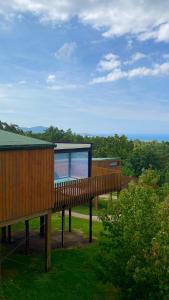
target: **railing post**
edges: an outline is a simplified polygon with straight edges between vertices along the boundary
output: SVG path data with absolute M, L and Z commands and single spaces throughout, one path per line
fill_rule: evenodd
M 69 208 L 69 232 L 73 231 L 72 230 L 72 229 L 71 226 L 72 228 L 71 223 L 71 208 Z

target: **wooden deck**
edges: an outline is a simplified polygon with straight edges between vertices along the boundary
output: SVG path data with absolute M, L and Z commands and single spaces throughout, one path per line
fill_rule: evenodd
M 115 174 L 111 173 L 106 175 L 91 177 L 70 182 L 61 183 L 57 185 L 55 185 L 55 197 L 54 210 L 59 210 L 64 207 L 65 208 L 71 207 L 82 204 L 86 203 L 91 199 L 99 195 L 105 194 L 111 192 L 119 192 L 122 188 L 122 183 L 123 185 L 123 189 L 125 186 L 125 182 L 126 182 L 126 186 L 128 184 L 129 180 L 125 181 L 124 183 L 123 176 L 120 174 Z

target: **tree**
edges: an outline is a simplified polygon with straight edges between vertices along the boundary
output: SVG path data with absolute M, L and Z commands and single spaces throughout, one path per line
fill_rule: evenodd
M 134 183 L 130 184 L 128 189 L 123 190 L 120 194 L 119 200 L 113 204 L 111 208 L 101 217 L 103 223 L 104 229 L 100 243 L 100 251 L 97 260 L 97 271 L 104 280 L 110 281 L 116 286 L 121 288 L 125 299 L 168 299 L 169 279 L 168 273 L 169 267 L 169 223 L 165 223 L 169 221 L 169 201 L 161 201 L 157 191 L 152 185 L 152 181 L 144 182 L 143 177 L 138 184 Z M 146 176 L 149 178 L 154 176 Z

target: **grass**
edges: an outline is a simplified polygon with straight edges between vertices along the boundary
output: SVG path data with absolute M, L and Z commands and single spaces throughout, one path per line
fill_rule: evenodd
M 72 217 L 72 230 L 83 232 L 84 236 L 88 236 L 89 232 L 89 221 L 78 218 Z M 55 230 L 61 230 L 61 214 L 59 213 L 52 215 L 52 228 Z M 98 237 L 102 229 L 102 224 L 98 222 L 94 221 L 93 222 L 93 237 L 99 238 Z M 37 218 L 30 221 L 30 228 L 31 230 L 35 230 L 39 228 L 39 218 Z M 23 223 L 19 223 L 12 227 L 14 231 L 17 230 L 23 230 L 24 226 L 24 224 Z M 65 216 L 65 230 L 69 229 L 68 228 L 68 218 L 69 217 Z
M 117 292 L 111 285 L 105 284 L 98 280 L 94 267 L 94 257 L 98 247 L 97 242 L 84 248 L 56 250 L 52 251 L 52 270 L 48 273 L 44 273 L 44 269 L 42 255 L 30 256 L 26 256 L 17 254 L 13 254 L 4 262 L 3 267 L 4 272 L 3 276 L 4 278 L 0 285 L 0 300 L 58 300 L 100 300 L 115 300 L 118 296 Z M 72 218 L 72 224 L 73 230 L 80 230 L 86 237 L 88 234 L 88 221 L 76 218 Z M 60 214 L 53 215 L 52 222 L 52 227 L 59 230 L 61 226 Z M 93 222 L 93 236 L 98 237 L 102 228 L 101 223 Z M 30 222 L 31 229 L 37 229 L 39 226 L 39 219 L 35 219 Z M 23 224 L 19 223 L 14 230 L 18 230 L 23 228 Z M 66 216 L 65 224 L 67 228 L 68 225 L 68 218 Z
M 93 215 L 97 216 L 101 214 L 103 210 L 108 208 L 108 207 L 112 201 L 116 201 L 114 200 L 115 199 L 111 200 L 111 196 L 109 194 L 108 198 L 104 197 L 99 197 L 98 202 L 98 209 L 96 209 L 93 207 L 92 211 Z M 89 214 L 89 207 L 86 203 L 86 205 L 77 206 L 72 209 L 72 211 L 87 215 Z M 112 197 L 117 196 L 117 193 L 112 193 Z
M 87 205 L 80 205 L 82 206 L 77 206 L 73 208 L 72 207 L 72 211 L 87 215 L 89 215 L 89 206 Z M 99 212 L 100 211 L 94 208 L 92 210 L 93 215 L 97 216 Z
M 6 279 L 0 284 L 0 299 L 3 300 L 52 300 L 56 299 L 61 300 L 88 300 L 104 300 L 117 299 L 117 291 L 110 285 L 104 284 L 97 279 L 93 263 L 92 258 L 97 249 L 97 245 L 93 245 L 86 248 L 66 250 L 58 250 L 52 252 L 52 270 L 48 273 L 43 273 L 43 266 L 41 257 L 28 257 L 13 255 L 11 262 L 10 260 L 5 263 L 6 275 Z

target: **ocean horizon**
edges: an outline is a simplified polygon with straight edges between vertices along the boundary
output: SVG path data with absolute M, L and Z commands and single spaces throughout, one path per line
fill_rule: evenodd
M 138 139 L 142 141 L 169 141 L 169 134 L 126 134 L 126 135 L 129 139 L 134 140 Z
M 150 141 L 168 141 L 169 143 L 169 133 L 167 134 L 159 134 L 151 133 L 153 134 L 141 133 L 135 133 L 131 134 L 124 133 L 125 137 L 126 135 L 128 139 L 133 140 Z M 83 134 L 84 137 L 85 135 L 92 136 L 100 136 L 105 137 L 110 136 L 114 136 L 115 133 L 109 133 L 102 134 L 104 133 L 93 134 L 89 134 L 85 133 L 87 134 Z M 120 137 L 123 133 L 117 133 Z

